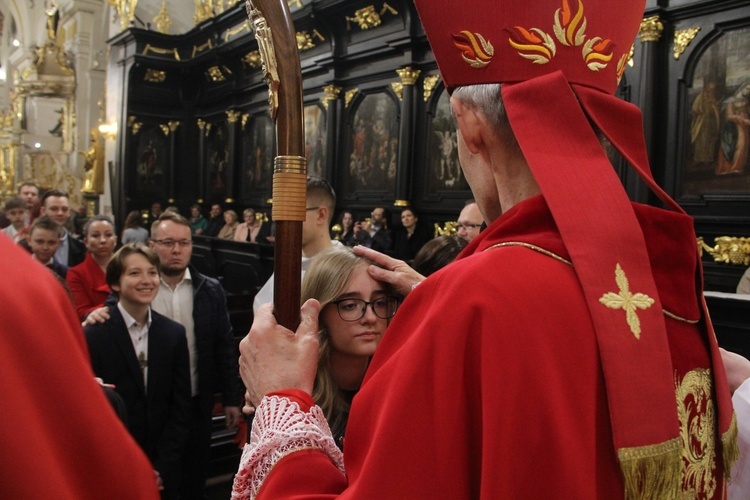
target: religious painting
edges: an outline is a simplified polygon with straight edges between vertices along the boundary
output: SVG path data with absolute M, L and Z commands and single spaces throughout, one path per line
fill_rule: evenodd
M 681 189 L 681 196 L 696 196 L 705 193 L 750 193 L 750 27 L 726 32 L 712 42 L 702 54 L 697 62 L 689 90 L 685 113 L 684 172 Z
M 225 121 L 218 123 L 214 123 L 210 130 L 206 146 L 206 167 L 209 197 L 212 199 L 224 198 L 228 196 L 227 189 L 227 179 L 230 159 L 228 125 Z
M 243 131 L 242 148 L 243 154 L 241 184 L 242 199 L 267 198 L 271 196 L 272 188 L 273 164 L 276 149 L 275 142 L 275 130 L 274 123 L 267 112 L 250 117 Z
M 426 163 L 427 193 L 432 194 L 448 191 L 460 191 L 470 189 L 464 177 L 458 160 L 457 141 L 456 131 L 451 118 L 451 112 L 448 92 L 443 90 L 439 97 L 432 116 L 427 144 L 428 146 Z
M 305 148 L 305 155 L 307 159 L 307 171 L 309 175 L 320 177 L 325 177 L 326 130 L 326 116 L 324 111 L 319 104 L 304 106 Z
M 135 192 L 138 197 L 157 200 L 166 198 L 166 182 L 170 159 L 170 153 L 168 140 L 159 126 L 154 124 L 144 124 L 139 130 L 136 136 L 136 173 Z
M 359 103 L 350 122 L 350 148 L 345 178 L 347 192 L 352 193 L 365 191 L 388 192 L 395 192 L 395 184 L 398 156 L 399 136 L 398 103 L 389 95 L 385 93 L 366 95 Z

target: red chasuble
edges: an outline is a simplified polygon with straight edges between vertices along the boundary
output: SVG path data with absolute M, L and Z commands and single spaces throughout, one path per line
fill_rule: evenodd
M 311 449 L 285 455 L 270 471 L 259 490 L 259 498 L 324 498 L 338 494 L 346 498 L 623 498 L 624 486 L 614 447 L 608 400 L 596 336 L 583 291 L 543 197 L 534 197 L 508 211 L 470 244 L 457 261 L 429 278 L 409 295 L 385 334 L 352 407 L 345 439 L 346 479 L 325 454 Z M 674 377 L 676 417 L 680 421 L 683 496 L 693 498 L 723 498 L 723 469 L 714 402 L 712 367 L 696 289 L 696 264 L 692 224 L 689 217 L 645 206 L 633 205 L 644 234 L 665 317 Z M 644 433 L 650 432 L 650 408 L 640 407 Z M 611 273 L 612 293 L 623 294 L 623 281 Z
M 154 472 L 148 460 L 117 417 L 92 372 L 81 326 L 69 298 L 49 271 L 33 260 L 8 238 L 0 237 L 0 272 L 3 282 L 0 292 L 0 332 L 2 338 L 0 352 L 0 377 L 3 389 L 3 408 L 0 412 L 0 442 L 3 448 L 0 463 L 0 498 L 9 499 L 39 498 L 70 499 L 159 499 Z

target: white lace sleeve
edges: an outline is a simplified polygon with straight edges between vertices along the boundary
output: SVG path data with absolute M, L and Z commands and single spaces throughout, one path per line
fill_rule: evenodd
M 341 472 L 345 473 L 342 454 L 336 445 L 327 422 L 321 409 L 315 404 L 308 413 L 303 412 L 297 403 L 283 397 L 269 396 L 263 398 L 256 410 L 251 430 L 250 441 L 244 448 L 238 472 L 235 477 L 233 486 L 232 499 L 251 499 L 255 498 L 264 480 L 278 461 L 292 452 L 309 449 L 316 449 L 326 453 Z

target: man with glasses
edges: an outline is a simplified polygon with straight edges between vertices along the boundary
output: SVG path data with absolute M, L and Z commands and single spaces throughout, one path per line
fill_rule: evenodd
M 235 346 L 224 292 L 218 280 L 199 273 L 190 263 L 192 252 L 191 231 L 189 221 L 179 214 L 164 212 L 152 225 L 149 246 L 157 253 L 160 263 L 160 290 L 152 304 L 153 310 L 183 325 L 187 333 L 190 368 L 192 403 L 190 422 L 190 431 L 182 463 L 180 495 L 182 499 L 203 498 L 210 457 L 210 444 L 215 385 L 221 388 L 222 399 L 228 428 L 236 428 L 240 417 L 239 404 L 242 398 L 237 376 L 237 350 Z M 104 321 L 110 317 L 100 309 L 91 313 L 85 322 Z
M 306 218 L 302 225 L 302 276 L 303 278 L 312 258 L 322 251 L 335 246 L 343 246 L 339 240 L 331 240 L 330 233 L 330 225 L 336 205 L 336 196 L 334 190 L 327 181 L 319 177 L 309 176 L 307 180 L 306 207 Z M 264 303 L 273 302 L 274 288 L 274 274 L 269 279 L 256 295 L 253 304 L 254 312 Z
M 388 215 L 384 207 L 375 207 L 372 211 L 369 223 L 363 227 L 359 222 L 355 224 L 354 228 L 355 238 L 357 243 L 384 253 L 391 253 L 393 246 L 392 234 L 388 226 Z
M 457 228 L 457 236 L 469 242 L 477 236 L 479 235 L 483 221 L 483 217 L 476 202 L 471 199 L 465 206 L 459 214 Z

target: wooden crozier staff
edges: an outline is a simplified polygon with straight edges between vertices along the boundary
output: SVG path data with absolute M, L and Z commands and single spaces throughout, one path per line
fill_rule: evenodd
M 276 121 L 277 153 L 274 163 L 272 217 L 276 224 L 274 264 L 274 313 L 279 324 L 294 331 L 299 324 L 302 228 L 306 212 L 306 188 L 307 168 L 304 153 L 304 127 L 302 97 L 301 69 L 295 31 L 286 0 L 246 0 L 247 12 L 253 26 L 263 64 L 262 69 L 269 88 L 269 101 L 271 116 Z

